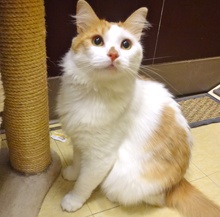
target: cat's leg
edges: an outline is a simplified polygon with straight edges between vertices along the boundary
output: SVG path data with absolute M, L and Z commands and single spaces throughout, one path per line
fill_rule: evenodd
M 65 196 L 62 201 L 61 204 L 62 209 L 67 211 L 70 212 L 75 211 L 81 207 L 86 201 L 90 196 L 92 192 L 103 180 L 111 168 L 114 163 L 115 159 L 113 156 L 107 155 L 109 156 L 103 156 L 103 158 L 99 158 L 95 156 L 85 159 L 83 159 L 83 161 L 81 165 L 80 173 L 78 178 L 73 189 L 66 195 Z
M 75 147 L 74 148 L 73 159 L 73 163 L 65 168 L 62 172 L 62 174 L 63 178 L 69 181 L 75 181 L 77 178 L 79 174 L 80 168 L 80 162 L 81 154 L 79 149 Z

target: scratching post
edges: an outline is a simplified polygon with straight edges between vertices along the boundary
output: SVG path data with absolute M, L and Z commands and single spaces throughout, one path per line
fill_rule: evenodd
M 40 209 L 43 200 L 50 187 L 60 171 L 61 167 L 61 163 L 58 156 L 54 151 L 50 152 L 49 137 L 48 93 L 47 86 L 45 36 L 46 36 L 44 15 L 44 4 L 43 0 L 0 0 L 0 66 L 5 93 L 5 102 L 3 118 L 9 150 L 6 148 L 0 148 L 0 207 L 1 217 L 36 217 Z M 18 173 L 14 170 L 22 172 Z M 11 164 L 14 169 L 11 169 Z
M 48 98 L 46 64 L 45 37 L 46 36 L 44 15 L 44 4 L 43 0 L 0 0 L 0 65 L 5 92 L 5 100 L 4 123 L 9 148 L 10 158 L 10 163 L 14 169 L 23 173 L 30 174 L 42 172 L 49 166 L 51 159 L 49 141 Z

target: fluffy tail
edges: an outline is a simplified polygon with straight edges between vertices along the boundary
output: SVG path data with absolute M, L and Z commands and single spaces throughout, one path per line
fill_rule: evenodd
M 184 217 L 220 217 L 220 207 L 215 204 L 210 200 L 204 196 L 201 192 L 191 185 L 187 180 L 183 179 L 179 184 L 174 187 L 168 192 L 167 191 L 166 200 L 166 205 L 169 207 L 177 209 L 183 216 Z

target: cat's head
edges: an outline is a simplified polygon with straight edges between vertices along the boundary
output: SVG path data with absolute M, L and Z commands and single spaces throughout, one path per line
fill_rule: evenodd
M 77 36 L 73 39 L 71 48 L 68 57 L 68 61 L 72 61 L 78 70 L 74 73 L 79 73 L 77 76 L 80 80 L 85 78 L 100 79 L 111 78 L 113 79 L 119 76 L 133 76 L 137 73 L 142 60 L 143 54 L 142 45 L 141 47 L 140 40 L 143 30 L 147 25 L 146 17 L 148 9 L 143 7 L 137 10 L 127 18 L 125 22 L 114 23 L 108 22 L 105 20 L 100 20 L 87 2 L 83 0 L 79 0 L 77 4 L 77 9 L 75 18 L 77 27 Z

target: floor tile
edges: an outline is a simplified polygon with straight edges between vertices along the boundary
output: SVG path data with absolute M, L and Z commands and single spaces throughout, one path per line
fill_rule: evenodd
M 1 144 L 0 148 L 7 148 L 8 147 L 7 142 L 6 140 L 2 140 L 0 146 Z
M 136 217 L 177 217 L 181 217 L 177 211 L 171 209 L 165 208 L 161 208 L 148 206 L 143 204 L 143 205 L 138 206 L 134 207 L 119 207 L 108 210 L 101 213 L 95 214 L 94 217 L 131 217 L 129 216 Z
M 140 205 L 142 206 L 132 207 L 118 207 L 99 213 L 95 214 L 94 217 L 111 217 L 115 216 L 126 217 L 132 216 L 137 217 L 162 217 L 160 216 L 167 217 L 180 217 L 180 215 L 177 211 L 167 208 L 162 208 L 152 207 L 145 205 Z M 208 198 L 214 201 L 215 201 L 215 203 L 219 204 L 220 198 L 220 187 L 215 184 L 209 177 L 206 177 L 202 178 L 192 182 L 192 184 L 205 194 Z M 218 181 L 220 181 L 220 174 L 216 174 L 216 176 L 215 177 L 213 173 L 212 177 Z
M 71 182 L 65 181 L 60 175 L 55 182 L 46 196 L 39 213 L 38 217 L 84 217 L 91 216 L 92 214 L 90 210 L 86 204 L 79 210 L 75 212 L 71 213 L 63 212 L 60 206 L 60 203 L 65 194 L 73 187 L 73 183 Z
M 52 139 L 50 139 L 50 146 L 52 150 L 56 152 L 59 156 L 61 161 L 62 167 L 66 167 L 67 166 L 66 161 L 65 161 L 63 156 L 55 141 Z
M 63 157 L 66 164 L 67 165 L 71 164 L 73 159 L 73 147 L 70 142 L 70 140 L 67 136 L 67 140 L 66 142 L 62 142 L 55 140 L 53 140 L 57 143 L 56 144 L 62 155 L 62 157 Z M 63 131 L 61 130 L 57 130 L 54 132 L 63 133 Z
M 189 181 L 191 181 L 199 179 L 206 176 L 203 172 L 196 167 L 191 161 L 189 167 L 189 168 L 186 173 L 185 178 Z
M 220 172 L 216 173 L 213 174 L 208 176 L 214 183 L 220 187 Z
M 6 134 L 1 134 L 1 138 L 4 140 L 6 140 Z
M 94 214 L 102 211 L 105 210 L 119 206 L 117 203 L 113 203 L 107 199 L 103 193 L 102 193 L 100 188 L 96 189 L 98 190 L 95 190 L 87 202 L 88 205 L 92 213 Z
M 209 177 L 207 177 L 191 182 L 192 184 L 193 185 L 206 195 L 208 198 L 212 200 L 216 203 L 220 205 L 220 187 L 212 181 Z
M 216 124 L 210 124 L 210 125 L 192 129 L 192 133 L 194 138 L 194 145 L 192 153 L 192 162 L 203 172 L 207 175 L 218 172 L 220 172 L 220 123 Z

